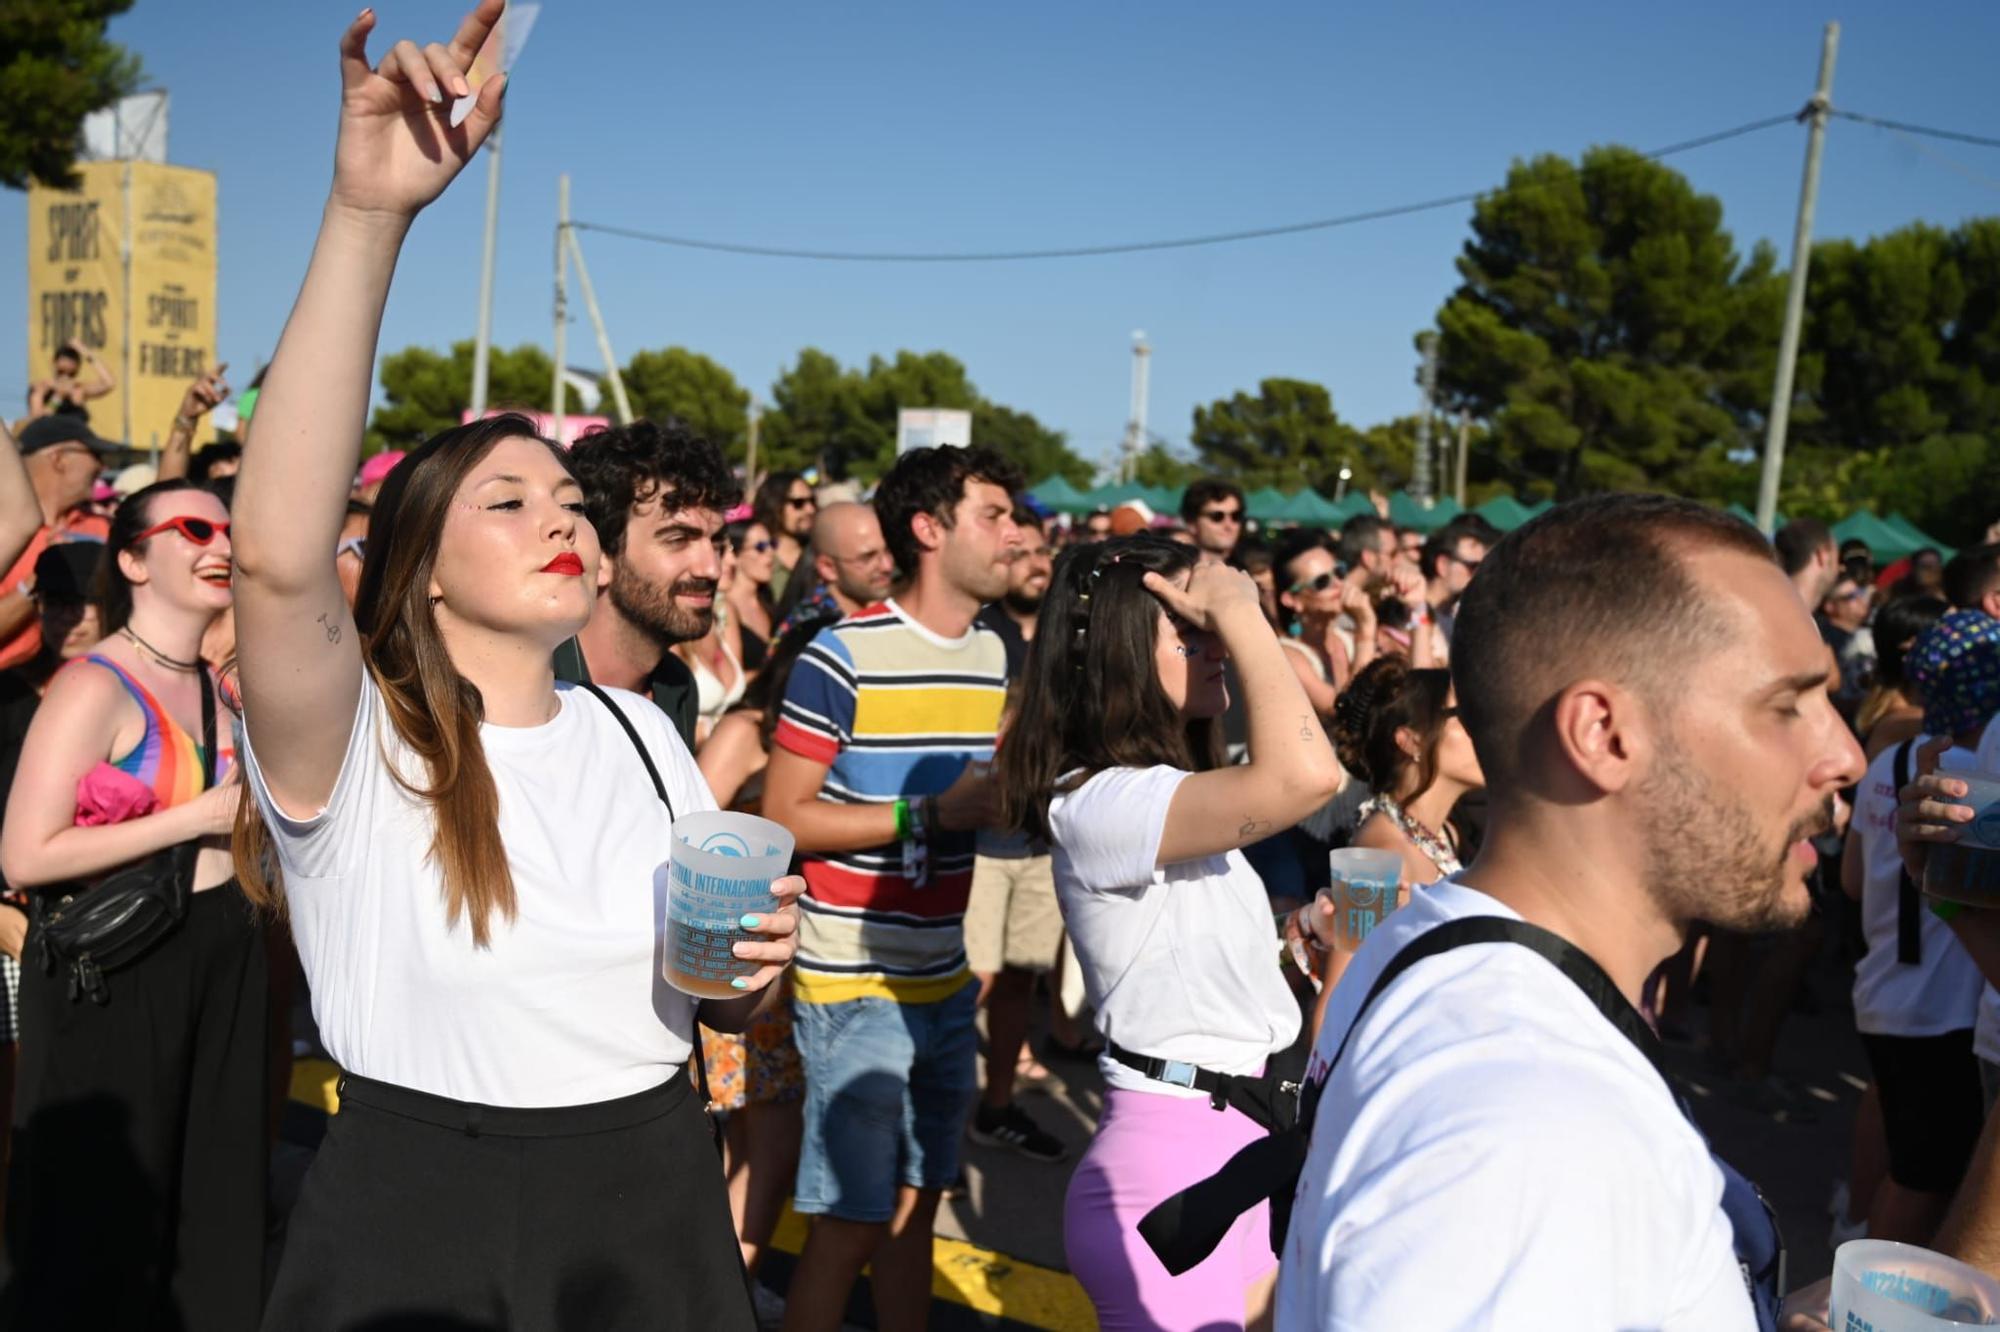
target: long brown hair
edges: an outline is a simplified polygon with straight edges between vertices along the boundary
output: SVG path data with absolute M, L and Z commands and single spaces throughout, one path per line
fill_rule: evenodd
M 1191 721 L 1182 715 L 1159 682 L 1156 653 L 1161 602 L 1143 586 L 1144 574 L 1154 571 L 1169 578 L 1191 571 L 1199 554 L 1194 548 L 1146 534 L 1069 548 L 1056 562 L 1026 659 L 1020 708 L 999 749 L 996 766 L 1001 792 L 1003 825 L 1047 840 L 1049 801 L 1108 768 L 1165 766 L 1204 771 L 1219 763 L 1219 724 L 1213 719 Z
M 475 946 L 487 947 L 494 913 L 512 922 L 517 912 L 516 891 L 498 826 L 498 792 L 479 737 L 484 705 L 476 687 L 455 669 L 439 632 L 429 591 L 445 519 L 460 483 L 501 440 L 535 438 L 563 460 L 562 450 L 537 434 L 530 419 L 510 413 L 441 432 L 400 462 L 386 479 L 372 512 L 353 618 L 361 636 L 363 664 L 379 690 L 395 734 L 424 763 L 423 780 L 388 765 L 397 784 L 432 807 L 436 826 L 428 856 L 441 870 L 447 922 L 469 921 Z M 241 805 L 233 842 L 238 876 L 247 897 L 263 907 L 282 903 L 269 867 L 269 833 L 251 801 Z

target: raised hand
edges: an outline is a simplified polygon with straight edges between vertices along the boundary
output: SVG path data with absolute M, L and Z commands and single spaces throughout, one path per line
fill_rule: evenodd
M 343 90 L 331 202 L 350 209 L 408 219 L 441 194 L 499 123 L 505 76 L 490 77 L 480 88 L 472 109 L 460 126 L 450 125 L 453 98 L 471 94 L 466 73 L 503 12 L 505 0 L 480 0 L 448 44 L 418 45 L 409 39 L 398 41 L 376 67 L 369 66 L 365 45 L 377 19 L 373 8 L 363 10 L 341 39 L 340 60 Z
M 194 380 L 184 393 L 178 416 L 189 422 L 197 421 L 226 398 L 231 390 L 224 377 L 228 366 L 225 361 Z
M 1261 618 L 1262 612 L 1256 585 L 1248 574 L 1224 564 L 1206 563 L 1196 566 L 1185 591 L 1170 579 L 1149 571 L 1143 578 L 1144 587 L 1169 610 L 1200 630 L 1214 631 L 1232 610 L 1251 610 Z

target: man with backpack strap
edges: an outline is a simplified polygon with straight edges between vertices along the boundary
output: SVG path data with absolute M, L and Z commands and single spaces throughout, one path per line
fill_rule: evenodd
M 1634 1327 L 1713 1330 L 1775 1327 L 1784 1266 L 1773 1223 L 1753 1188 L 1714 1159 L 1660 1070 L 1651 1031 L 1635 1007 L 1645 981 L 1699 919 L 1742 931 L 1795 925 L 1806 916 L 1812 837 L 1832 826 L 1834 793 L 1862 775 L 1862 755 L 1828 698 L 1825 647 L 1763 538 L 1747 525 L 1690 502 L 1622 494 L 1562 505 L 1506 538 L 1486 558 L 1457 611 L 1452 662 L 1461 716 L 1489 779 L 1491 825 L 1478 859 L 1458 878 L 1420 890 L 1366 940 L 1334 994 L 1306 1082 L 1311 1139 L 1282 1256 L 1277 1326 L 1290 1329 Z

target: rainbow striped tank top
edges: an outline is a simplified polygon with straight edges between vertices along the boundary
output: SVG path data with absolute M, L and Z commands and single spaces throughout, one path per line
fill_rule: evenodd
M 92 652 L 85 659 L 114 672 L 142 711 L 146 730 L 137 746 L 110 764 L 152 790 L 162 810 L 189 801 L 206 789 L 204 753 L 196 737 L 190 735 L 139 681 L 111 659 Z M 224 749 L 218 764 L 218 778 L 226 776 L 233 754 L 225 721 L 218 718 L 218 744 Z

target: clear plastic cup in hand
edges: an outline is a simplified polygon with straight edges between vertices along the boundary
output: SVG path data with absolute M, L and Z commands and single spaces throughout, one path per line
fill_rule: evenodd
M 2000 1282 L 1960 1261 L 1916 1246 L 1881 1240 L 1865 1239 L 1846 1242 L 1836 1251 L 1831 1286 L 1831 1327 L 1837 1332 L 1949 1332 L 1953 1329 L 1988 1327 L 2000 1324 Z
M 1929 846 L 1922 888 L 1928 896 L 1977 907 L 2000 907 L 2000 775 L 1978 772 L 1953 772 L 1947 775 L 1966 784 L 1967 794 L 1957 802 L 1975 810 L 1972 821 L 1956 826 L 1954 842 Z
M 759 938 L 741 925 L 743 915 L 769 913 L 779 905 L 770 885 L 788 873 L 795 839 L 783 826 L 761 817 L 732 811 L 710 811 L 681 816 L 673 822 L 671 859 L 656 869 L 656 879 L 664 884 L 667 902 L 663 976 L 672 987 L 697 998 L 734 998 L 744 993 L 731 982 L 754 975 L 765 964 L 736 957 L 734 944 Z
M 1374 927 L 1399 905 L 1399 887 L 1402 863 L 1400 856 L 1391 851 L 1349 847 L 1330 851 L 1329 860 L 1332 882 L 1321 894 L 1330 898 L 1335 906 L 1335 949 L 1350 953 L 1356 950 Z

